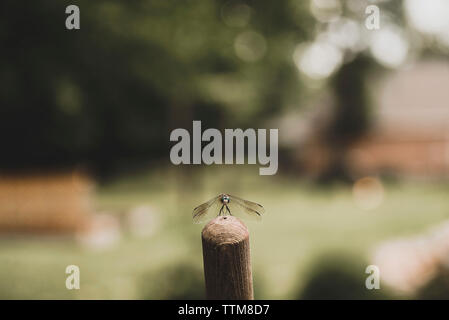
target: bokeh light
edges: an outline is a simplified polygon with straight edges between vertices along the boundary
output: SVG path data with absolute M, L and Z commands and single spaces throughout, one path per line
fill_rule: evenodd
M 386 25 L 381 27 L 381 29 L 373 32 L 370 44 L 371 53 L 378 62 L 387 67 L 396 68 L 403 64 L 406 60 L 409 48 L 408 42 L 403 32 L 397 27 L 393 25 Z
M 361 37 L 360 26 L 357 22 L 351 19 L 342 18 L 329 24 L 329 29 L 326 35 L 329 41 L 334 45 L 340 48 L 344 49 L 348 49 L 357 50 L 360 46 Z
M 235 52 L 238 57 L 243 60 L 247 62 L 254 62 L 260 60 L 265 54 L 267 48 L 265 38 L 261 34 L 254 31 L 247 31 L 238 35 L 235 40 L 234 45 Z
M 251 16 L 251 9 L 248 5 L 240 3 L 229 2 L 223 6 L 221 12 L 223 21 L 227 26 L 234 27 L 245 27 L 249 23 Z
M 424 33 L 433 34 L 447 33 L 449 29 L 449 1 L 445 0 L 428 0 L 424 1 L 420 0 L 406 0 L 404 3 L 405 11 L 407 18 L 414 28 Z
M 342 11 L 342 6 L 339 0 L 312 0 L 310 9 L 313 15 L 318 21 L 323 22 L 328 22 L 336 20 L 341 15 Z
M 300 45 L 294 50 L 293 59 L 299 70 L 311 78 L 316 79 L 322 79 L 330 76 L 341 64 L 343 60 L 343 54 L 336 46 L 324 41 L 318 41 L 305 46 Z

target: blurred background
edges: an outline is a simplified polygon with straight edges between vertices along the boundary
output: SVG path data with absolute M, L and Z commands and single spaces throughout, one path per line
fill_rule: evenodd
M 0 299 L 204 299 L 200 226 L 192 224 L 192 208 L 225 191 L 262 204 L 267 212 L 261 223 L 247 222 L 250 231 L 255 294 L 258 299 L 326 299 L 449 298 L 449 2 L 444 0 L 288 0 L 282 1 L 230 0 L 54 1 L 46 0 L 29 2 L 8 0 L 0 2 L 0 144 Z M 200 120 L 205 128 L 279 128 L 279 172 L 273 176 L 258 176 L 258 165 L 171 165 L 169 132 L 178 127 L 191 131 L 193 120 Z M 365 268 L 372 263 L 380 267 L 381 290 L 365 289 Z M 73 263 L 81 268 L 81 290 L 67 290 L 65 268 Z M 80 7 L 81 30 L 67 30 L 65 7 L 73 3 Z M 364 11 L 370 4 L 380 8 L 380 29 L 368 31 L 365 22 L 371 16 Z

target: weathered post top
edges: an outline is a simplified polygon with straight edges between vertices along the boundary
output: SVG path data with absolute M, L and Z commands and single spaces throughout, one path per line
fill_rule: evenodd
M 253 299 L 253 290 L 252 275 L 250 257 L 249 234 L 248 230 L 242 221 L 233 216 L 219 216 L 210 222 L 203 228 L 202 237 L 204 269 L 207 299 L 220 299 L 229 300 L 242 299 L 244 300 Z

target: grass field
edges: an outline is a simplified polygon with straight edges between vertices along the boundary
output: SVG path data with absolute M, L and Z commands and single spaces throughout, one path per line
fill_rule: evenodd
M 339 185 L 321 188 L 292 177 L 276 177 L 258 176 L 254 167 L 237 169 L 224 167 L 195 170 L 181 174 L 181 170 L 150 170 L 98 186 L 94 199 L 94 205 L 97 210 L 119 216 L 134 206 L 148 205 L 152 208 L 155 221 L 153 233 L 144 239 L 124 232 L 120 241 L 107 248 L 98 249 L 82 246 L 70 237 L 2 236 L 0 240 L 0 299 L 45 299 L 49 298 L 72 299 L 128 299 L 203 298 L 202 275 L 202 258 L 200 234 L 202 226 L 191 223 L 191 211 L 193 207 L 221 192 L 229 192 L 263 204 L 267 212 L 262 222 L 247 222 L 250 233 L 256 299 L 283 299 L 296 298 L 306 284 L 317 258 L 327 253 L 345 253 L 360 257 L 360 261 L 368 261 L 372 249 L 382 241 L 423 232 L 449 217 L 448 185 L 443 183 L 396 183 L 384 184 L 385 194 L 382 204 L 373 210 L 361 210 L 354 201 L 351 186 Z M 81 289 L 68 291 L 65 287 L 65 267 L 70 264 L 79 265 L 81 272 Z M 363 276 L 364 268 L 354 267 L 354 273 Z

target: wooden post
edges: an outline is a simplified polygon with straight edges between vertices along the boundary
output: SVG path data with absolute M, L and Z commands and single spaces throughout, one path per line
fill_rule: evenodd
M 203 228 L 202 235 L 203 257 L 207 299 L 238 300 L 236 299 L 249 300 L 254 299 L 250 256 L 249 233 L 247 228 L 240 220 L 233 216 L 219 216 L 210 222 Z

